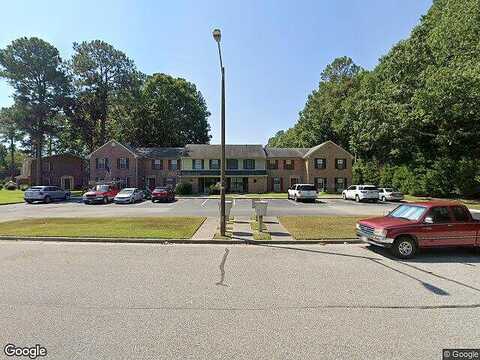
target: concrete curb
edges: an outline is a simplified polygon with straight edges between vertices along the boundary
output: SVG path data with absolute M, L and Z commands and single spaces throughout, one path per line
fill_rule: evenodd
M 207 239 L 203 240 L 181 239 L 152 239 L 130 238 L 98 238 L 86 237 L 82 238 L 64 237 L 27 237 L 5 236 L 0 236 L 0 240 L 15 241 L 58 242 L 98 243 L 116 243 L 149 244 L 157 244 L 161 245 L 166 244 L 249 244 L 254 245 L 259 244 L 263 245 L 268 244 L 291 244 L 303 245 L 314 244 L 344 244 L 342 243 L 355 244 L 362 243 L 362 241 L 355 239 L 343 239 L 339 240 L 335 239 L 301 240 L 249 240 L 247 241 L 235 239 L 227 240 L 219 240 Z

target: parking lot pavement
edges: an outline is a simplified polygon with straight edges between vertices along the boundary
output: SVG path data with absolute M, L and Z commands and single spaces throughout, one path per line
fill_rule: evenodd
M 27 218 L 58 217 L 94 217 L 127 216 L 190 216 L 194 215 L 203 216 L 218 216 L 218 199 L 181 198 L 172 203 L 154 203 L 147 201 L 135 204 L 119 205 L 115 204 L 99 205 L 86 205 L 77 199 L 66 202 L 43 204 L 17 204 L 0 206 L 0 221 L 6 221 Z M 357 203 L 340 199 L 327 199 L 312 203 L 296 202 L 284 199 L 268 200 L 268 214 L 272 216 L 293 215 L 381 215 L 394 208 L 398 204 L 386 203 Z M 235 216 L 248 216 L 252 215 L 251 199 L 234 199 L 231 214 Z
M 443 348 L 480 348 L 479 312 L 480 306 L 480 258 L 467 250 L 450 250 L 425 253 L 410 261 L 394 261 L 382 250 L 375 251 L 363 245 L 289 246 L 142 245 L 0 242 L 0 271 L 2 275 L 2 290 L 0 294 L 0 344 L 11 342 L 20 345 L 40 344 L 48 349 L 48 359 L 170 359 L 174 358 L 215 359 L 439 359 Z

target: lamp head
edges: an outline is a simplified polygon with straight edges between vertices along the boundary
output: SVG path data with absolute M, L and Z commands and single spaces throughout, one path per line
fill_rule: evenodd
M 221 37 L 221 30 L 219 29 L 214 29 L 212 33 L 213 35 L 213 37 L 217 43 L 220 43 Z

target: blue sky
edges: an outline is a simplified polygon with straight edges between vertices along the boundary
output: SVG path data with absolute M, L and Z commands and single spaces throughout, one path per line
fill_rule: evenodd
M 217 49 L 210 31 L 217 26 L 222 29 L 222 46 L 227 82 L 227 143 L 265 143 L 276 131 L 290 127 L 295 123 L 309 93 L 317 87 L 321 70 L 337 56 L 350 56 L 358 64 L 369 69 L 375 66 L 379 57 L 386 53 L 393 44 L 406 37 L 431 5 L 432 0 L 354 0 L 262 1 L 258 0 L 226 1 L 156 1 L 152 0 L 120 1 L 107 0 L 57 1 L 18 0 L 3 2 L 0 17 L 0 48 L 21 36 L 37 36 L 55 45 L 65 60 L 72 54 L 72 41 L 100 39 L 123 51 L 134 60 L 138 68 L 145 73 L 163 72 L 192 81 L 204 95 L 211 113 L 212 143 L 219 143 L 220 79 Z M 12 101 L 10 96 L 12 91 L 4 81 L 0 79 L 0 106 L 8 106 Z

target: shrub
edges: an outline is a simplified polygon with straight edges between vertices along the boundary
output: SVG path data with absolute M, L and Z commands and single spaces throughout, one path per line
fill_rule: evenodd
M 456 191 L 455 181 L 458 173 L 457 162 L 449 159 L 441 159 L 434 162 L 432 167 L 425 172 L 425 189 L 427 193 L 433 196 L 444 197 L 450 196 Z
M 208 194 L 211 195 L 216 195 L 220 194 L 220 188 L 219 184 L 213 184 L 209 186 L 208 190 Z
M 400 166 L 395 168 L 392 179 L 391 185 L 395 188 L 407 194 L 416 195 L 423 195 L 425 194 L 423 169 L 417 169 L 415 172 L 405 166 Z
M 181 182 L 176 185 L 175 190 L 176 194 L 181 195 L 188 195 L 192 194 L 193 190 L 192 188 L 192 184 L 187 182 Z
M 30 186 L 27 184 L 23 184 L 21 185 L 20 186 L 20 190 L 22 191 L 26 191 Z
M 455 183 L 459 194 L 469 197 L 480 194 L 480 165 L 478 161 L 474 160 L 464 160 L 457 161 L 457 172 L 455 178 Z
M 384 165 L 380 170 L 379 181 L 379 186 L 384 187 L 388 187 L 392 186 L 393 182 L 394 172 L 395 174 L 396 167 L 388 165 Z
M 16 190 L 18 187 L 16 183 L 12 181 L 10 181 L 8 182 L 4 185 L 4 188 L 7 190 Z

